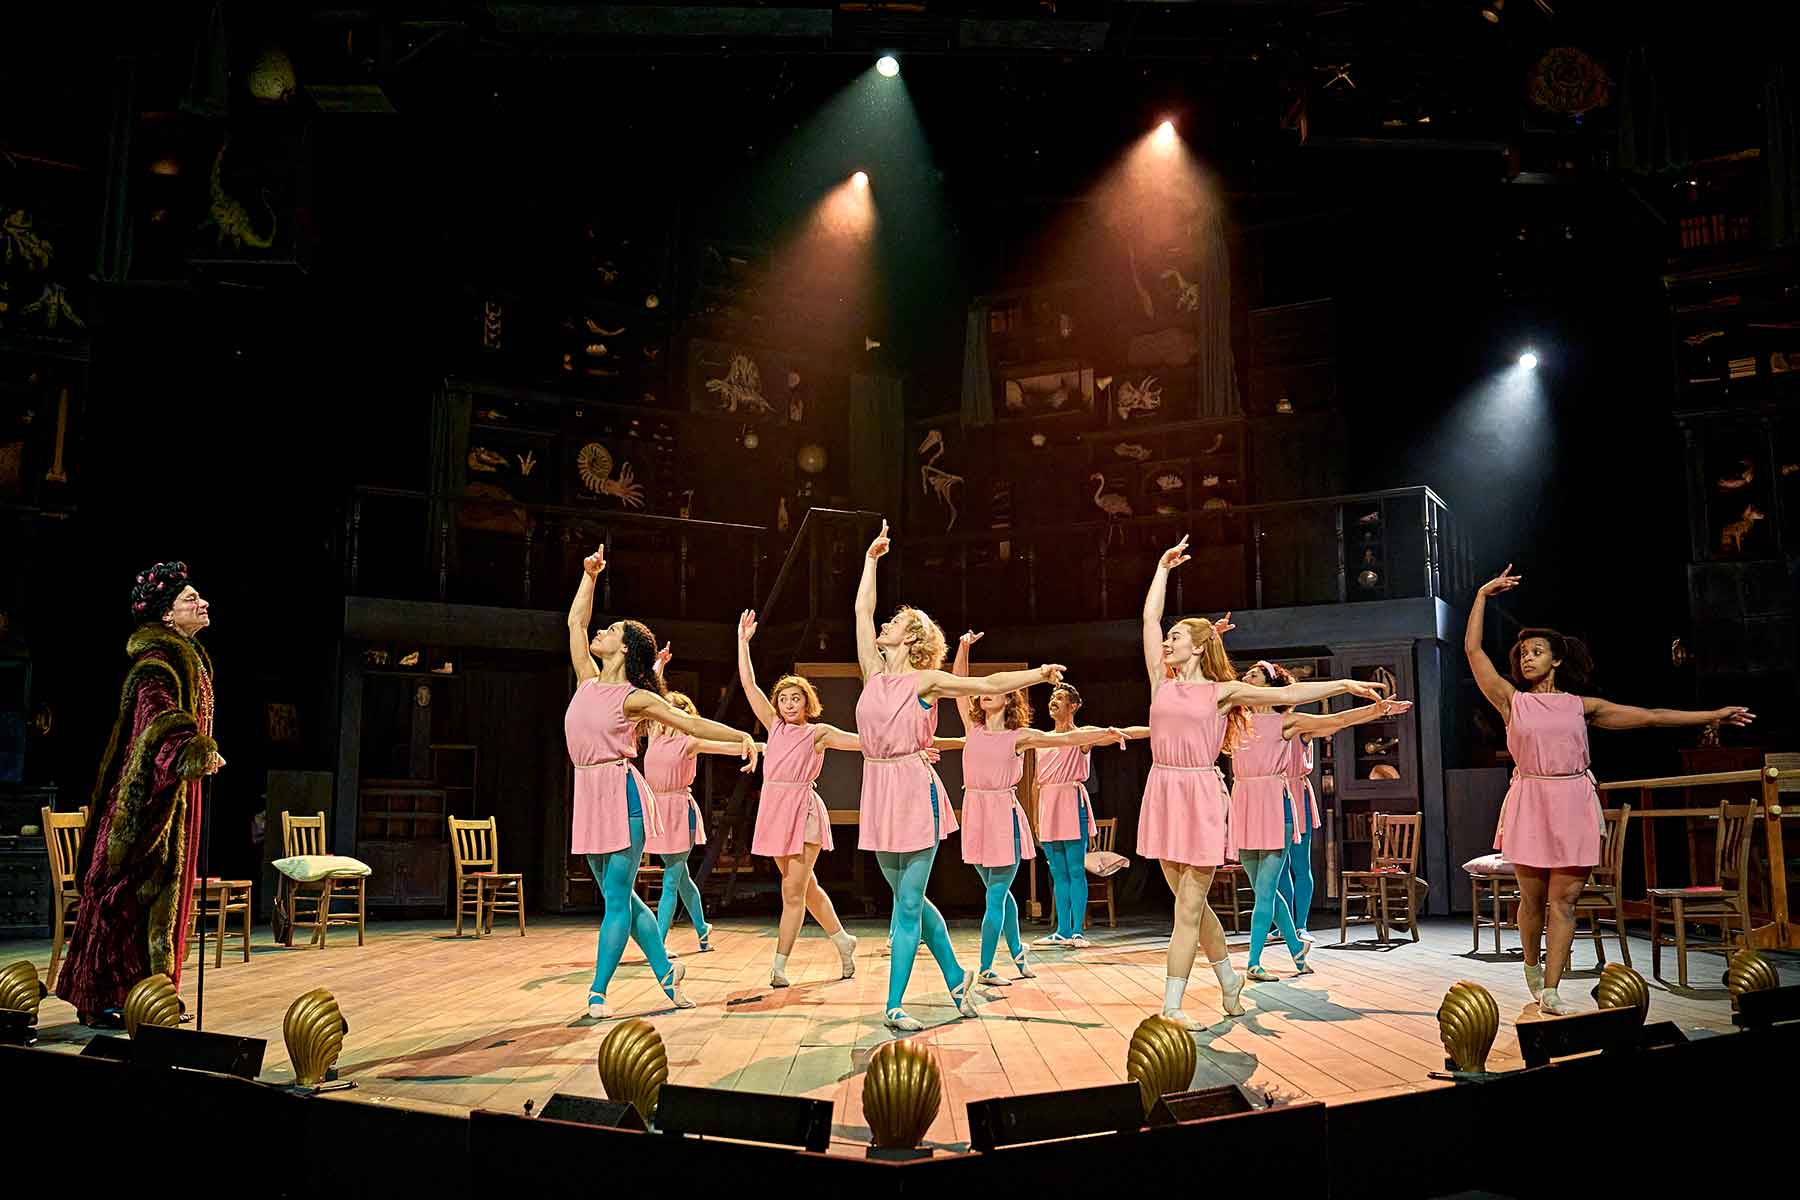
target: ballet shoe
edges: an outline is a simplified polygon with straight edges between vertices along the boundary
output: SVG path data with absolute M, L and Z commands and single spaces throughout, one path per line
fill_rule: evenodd
M 611 1019 L 612 1013 L 603 994 L 590 995 L 587 1007 L 588 1016 L 593 1019 L 602 1021 Z
M 789 980 L 784 973 L 777 971 L 771 971 L 770 986 L 773 988 L 787 988 L 791 986 Z
M 1541 964 L 1524 964 L 1524 973 L 1528 988 L 1534 1000 L 1541 1002 L 1545 988 L 1544 984 L 1545 976 Z
M 1251 964 L 1240 977 L 1255 982 L 1273 982 L 1280 978 L 1259 964 Z
M 1037 974 L 1027 961 L 1027 952 L 1023 951 L 1012 959 L 1020 978 L 1035 978 Z
M 884 1018 L 884 1024 L 889 1028 L 899 1032 L 918 1032 L 923 1030 L 923 1025 L 900 1008 L 896 1007 L 888 1010 Z
M 1234 973 L 1232 981 L 1228 984 L 1221 984 L 1221 1008 L 1227 1016 L 1240 1016 L 1244 1014 L 1245 1008 L 1242 1002 L 1242 995 L 1247 978 L 1242 974 Z
M 1559 1016 L 1572 1015 L 1578 1011 L 1574 1006 L 1560 997 L 1557 988 L 1551 987 L 1545 987 L 1539 1000 L 1539 1008 L 1540 1014 Z
M 1206 1027 L 1203 1023 L 1179 1009 L 1171 1010 L 1165 1009 L 1161 1015 L 1165 1018 L 1175 1022 L 1191 1033 L 1203 1031 Z
M 1082 949 L 1091 948 L 1092 944 L 1083 934 L 1076 934 L 1069 937 L 1062 943 L 1066 948 L 1073 949 Z
M 976 976 L 974 971 L 965 969 L 963 982 L 951 991 L 950 996 L 960 1015 L 967 1017 L 978 1016 L 973 988 Z
M 842 979 L 849 979 L 855 977 L 856 967 L 854 956 L 858 940 L 854 935 L 847 935 L 849 944 L 847 948 L 839 946 Z
M 1038 947 L 1054 948 L 1066 946 L 1068 939 L 1060 933 L 1054 932 L 1037 939 L 1032 943 Z
M 1316 973 L 1314 969 L 1308 964 L 1308 955 L 1304 952 L 1299 956 L 1293 959 L 1294 963 L 1296 974 L 1302 976 Z
M 977 977 L 977 982 L 986 987 L 1004 987 L 1011 986 L 1011 981 L 1003 978 L 992 968 L 981 972 Z
M 659 981 L 676 1009 L 690 1009 L 696 1007 L 695 1002 L 686 996 L 680 985 L 686 974 L 685 964 L 677 960 L 672 963 L 669 982 Z

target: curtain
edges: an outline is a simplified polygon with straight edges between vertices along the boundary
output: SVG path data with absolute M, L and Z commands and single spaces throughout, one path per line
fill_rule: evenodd
M 965 341 L 961 396 L 961 423 L 964 428 L 990 425 L 994 422 L 993 389 L 989 366 L 988 346 L 989 306 L 982 304 L 971 307 L 968 312 Z
M 1767 183 L 1766 210 L 1767 241 L 1771 245 L 1785 245 L 1800 236 L 1800 119 L 1792 89 L 1793 79 L 1786 65 L 1778 60 L 1769 66 L 1765 80 L 1763 109 L 1766 123 L 1764 150 Z
M 1202 217 L 1194 248 L 1197 260 L 1199 305 L 1193 314 L 1198 353 L 1196 372 L 1198 415 L 1203 418 L 1236 416 L 1241 412 L 1232 346 L 1231 283 L 1229 250 L 1216 208 L 1208 210 Z
M 904 406 L 901 380 L 890 376 L 853 374 L 850 387 L 849 454 L 852 500 L 857 508 L 885 515 L 898 531 L 901 511 L 901 469 L 906 457 L 904 442 Z

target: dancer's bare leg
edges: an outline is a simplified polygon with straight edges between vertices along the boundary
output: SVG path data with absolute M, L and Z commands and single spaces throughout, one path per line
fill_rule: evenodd
M 1546 975 L 1540 956 L 1549 886 L 1549 873 L 1541 868 L 1514 866 L 1519 890 L 1519 901 L 1517 915 L 1526 980 L 1534 1000 L 1541 1000 L 1546 981 Z
M 1244 980 L 1231 967 L 1223 928 L 1207 901 L 1215 868 L 1163 862 L 1165 880 L 1175 896 L 1175 921 L 1168 954 L 1163 1013 L 1192 1030 L 1205 1027 L 1182 1011 L 1182 998 L 1199 949 L 1204 949 L 1220 983 L 1222 1007 L 1229 1016 L 1243 1012 L 1240 998 Z
M 854 952 L 857 940 L 845 930 L 829 898 L 816 881 L 813 870 L 822 847 L 817 843 L 807 843 L 800 854 L 781 856 L 776 859 L 781 878 L 782 910 L 778 932 L 777 952 L 771 975 L 771 985 L 777 987 L 789 986 L 784 969 L 807 913 L 811 913 L 840 952 L 841 978 L 850 978 L 855 974 Z
M 1553 1014 L 1574 1011 L 1564 1005 L 1557 991 L 1561 979 L 1570 966 L 1572 944 L 1576 930 L 1575 904 L 1587 880 L 1588 872 L 1556 869 L 1550 872 L 1547 888 L 1548 934 L 1544 970 L 1544 991 L 1540 1001 L 1540 1011 Z

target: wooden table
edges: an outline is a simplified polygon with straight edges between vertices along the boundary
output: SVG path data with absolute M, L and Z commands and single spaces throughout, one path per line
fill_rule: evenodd
M 1642 821 L 1642 846 L 1645 889 L 1657 887 L 1655 821 L 1659 819 L 1718 818 L 1718 807 L 1682 806 L 1657 808 L 1655 796 L 1658 791 L 1681 790 L 1685 794 L 1691 789 L 1743 784 L 1754 786 L 1761 795 L 1745 798 L 1752 808 L 1752 818 L 1761 821 L 1769 867 L 1770 908 L 1767 913 L 1753 915 L 1750 945 L 1762 948 L 1800 948 L 1800 933 L 1790 919 L 1782 821 L 1800 813 L 1800 805 L 1786 809 L 1781 801 L 1783 791 L 1800 791 L 1800 755 L 1768 755 L 1769 765 L 1749 770 L 1704 773 L 1601 783 L 1601 793 L 1624 793 L 1612 797 L 1614 803 L 1632 799 L 1631 820 Z M 1647 920 L 1651 909 L 1647 899 L 1635 899 L 1623 904 L 1628 916 Z M 1755 915 L 1767 918 L 1757 925 Z

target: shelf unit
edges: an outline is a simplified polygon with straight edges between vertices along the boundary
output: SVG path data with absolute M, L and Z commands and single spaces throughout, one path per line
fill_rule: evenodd
M 1374 813 L 1411 813 L 1421 808 L 1417 711 L 1343 729 L 1332 740 L 1330 796 L 1321 788 L 1321 802 L 1332 811 L 1334 861 L 1329 876 L 1329 890 L 1335 897 L 1337 870 L 1368 868 L 1371 858 L 1370 830 Z M 1361 647 L 1338 654 L 1332 667 L 1334 677 L 1386 683 L 1401 698 L 1417 696 L 1411 642 Z M 1345 695 L 1332 701 L 1333 712 L 1358 707 L 1369 702 Z

